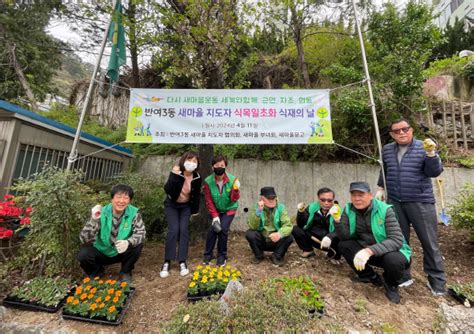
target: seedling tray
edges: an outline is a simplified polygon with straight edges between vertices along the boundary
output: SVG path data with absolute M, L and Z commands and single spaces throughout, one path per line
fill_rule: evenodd
M 50 313 L 54 313 L 58 311 L 62 306 L 66 300 L 67 296 L 62 299 L 56 306 L 48 306 L 40 304 L 33 302 L 27 302 L 13 296 L 7 296 L 3 301 L 3 306 L 10 307 L 24 310 L 35 311 L 41 311 Z
M 105 318 L 96 318 L 84 317 L 76 314 L 68 313 L 63 308 L 62 318 L 66 320 L 73 320 L 86 322 L 107 325 L 117 326 L 121 324 L 126 313 L 130 305 L 133 296 L 135 292 L 135 288 L 131 288 L 124 305 L 121 309 L 117 317 L 113 322 Z
M 459 294 L 454 291 L 454 289 L 450 288 L 449 287 L 448 291 L 450 295 L 460 303 L 467 306 L 465 303 L 466 303 L 466 299 L 470 306 L 471 306 L 474 304 L 462 295 Z

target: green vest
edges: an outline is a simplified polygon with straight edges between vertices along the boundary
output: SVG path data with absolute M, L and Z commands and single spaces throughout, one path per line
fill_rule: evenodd
M 320 209 L 320 203 L 318 202 L 311 202 L 308 208 L 309 213 L 309 217 L 307 222 L 305 226 L 302 228 L 305 230 L 310 229 L 312 226 L 313 221 L 315 213 Z M 330 233 L 334 232 L 335 228 L 334 227 L 334 220 L 332 216 L 332 214 L 329 218 L 329 231 Z
M 226 173 L 228 177 L 229 181 L 223 185 L 222 194 L 221 194 L 217 185 L 215 181 L 215 174 L 213 173 L 207 177 L 204 181 L 208 184 L 213 202 L 218 212 L 226 212 L 230 210 L 234 210 L 238 208 L 238 202 L 231 202 L 230 195 L 235 178 L 232 174 Z
M 371 222 L 371 227 L 372 233 L 377 243 L 379 243 L 387 239 L 385 225 L 385 221 L 387 209 L 392 206 L 385 203 L 374 198 L 372 201 Z M 356 224 L 356 213 L 352 209 L 352 204 L 348 203 L 345 208 L 345 211 L 349 221 L 350 233 L 351 238 L 355 238 Z M 411 253 L 411 249 L 404 239 L 402 247 L 399 251 L 410 261 Z
M 278 206 L 273 209 L 274 211 L 274 220 L 273 224 L 277 231 L 279 231 L 281 227 L 280 216 L 282 212 L 284 209 L 284 205 L 279 203 L 276 205 Z M 265 223 L 265 214 L 263 209 L 262 212 L 260 216 L 260 226 L 258 230 L 261 231 L 264 229 Z
M 111 257 L 118 255 L 115 245 L 110 244 L 110 237 L 113 221 L 112 208 L 112 204 L 108 204 L 103 208 L 101 212 L 100 225 L 100 231 L 93 245 L 96 249 L 106 256 Z M 122 217 L 117 236 L 117 240 L 125 240 L 129 238 L 133 233 L 132 226 L 132 222 L 138 212 L 138 208 L 131 205 L 128 205 Z

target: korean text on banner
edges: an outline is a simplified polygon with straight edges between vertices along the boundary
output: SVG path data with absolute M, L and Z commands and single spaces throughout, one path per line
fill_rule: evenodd
M 184 143 L 207 144 L 328 144 L 333 143 L 329 99 L 329 90 L 220 90 L 210 89 L 206 90 L 188 89 L 132 89 L 131 92 L 127 131 L 127 143 Z

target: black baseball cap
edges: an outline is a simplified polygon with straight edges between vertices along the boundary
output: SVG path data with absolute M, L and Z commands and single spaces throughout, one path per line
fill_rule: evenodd
M 349 190 L 350 192 L 357 191 L 364 192 L 366 193 L 371 192 L 369 184 L 366 182 L 360 181 L 356 181 L 358 182 L 353 182 L 350 184 L 350 188 Z
M 273 198 L 277 196 L 275 191 L 274 187 L 262 187 L 260 191 L 260 195 L 265 197 L 269 199 Z

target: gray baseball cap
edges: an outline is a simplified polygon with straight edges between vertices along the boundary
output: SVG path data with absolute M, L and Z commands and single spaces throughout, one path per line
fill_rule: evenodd
M 371 192 L 369 184 L 366 182 L 360 181 L 356 181 L 358 182 L 353 182 L 350 184 L 350 188 L 349 191 L 351 192 L 355 191 L 366 192 L 366 193 Z

